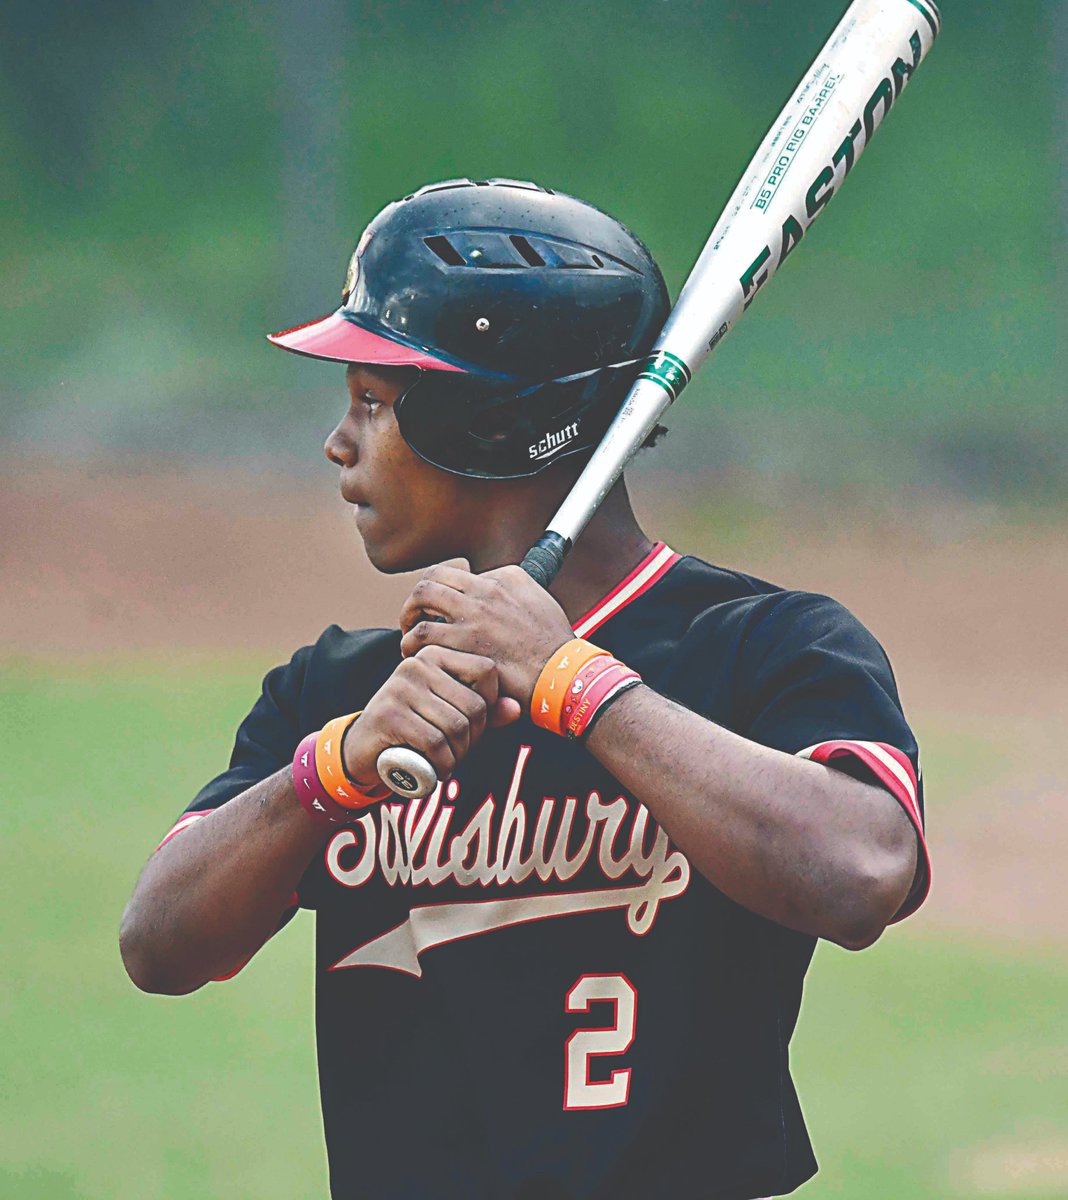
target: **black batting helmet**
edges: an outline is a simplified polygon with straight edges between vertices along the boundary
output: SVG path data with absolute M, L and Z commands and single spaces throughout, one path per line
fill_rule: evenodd
M 269 338 L 284 349 L 323 360 L 418 367 L 419 374 L 394 407 L 400 431 L 413 450 L 433 465 L 462 475 L 502 479 L 530 476 L 562 457 L 597 446 L 667 317 L 670 303 L 660 269 L 642 242 L 620 223 L 592 205 L 532 183 L 497 179 L 481 182 L 458 180 L 430 185 L 386 207 L 367 228 L 350 260 L 340 307 L 333 315 Z

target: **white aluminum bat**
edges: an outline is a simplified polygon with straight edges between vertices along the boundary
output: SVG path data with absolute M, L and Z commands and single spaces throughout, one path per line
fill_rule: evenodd
M 761 143 L 706 242 L 651 353 L 613 423 L 543 535 L 523 560 L 522 567 L 544 587 L 552 582 L 571 547 L 633 456 L 705 359 L 734 328 L 839 189 L 932 46 L 941 28 L 941 17 L 934 0 L 854 0 Z M 399 747 L 384 750 L 377 763 L 381 777 L 398 795 L 413 798 L 427 796 L 439 782 L 430 764 L 412 749 Z

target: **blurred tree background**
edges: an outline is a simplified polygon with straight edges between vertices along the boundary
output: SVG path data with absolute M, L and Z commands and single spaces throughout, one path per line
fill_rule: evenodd
M 8 4 L 0 47 L 0 182 L 5 200 L 0 291 L 4 325 L 0 433 L 8 450 L 41 447 L 56 455 L 131 448 L 226 458 L 306 442 L 310 414 L 323 429 L 341 387 L 336 374 L 267 350 L 263 334 L 335 308 L 346 259 L 363 226 L 383 204 L 430 180 L 459 176 L 530 178 L 590 199 L 626 221 L 652 246 L 675 294 L 751 152 L 843 7 L 841 0 L 756 4 L 740 0 L 542 0 L 538 4 L 307 1 L 59 4 Z M 1047 502 L 1065 496 L 1067 428 L 1056 349 L 1065 207 L 1059 169 L 1064 86 L 1054 65 L 1065 17 L 1056 1 L 1011 4 L 976 0 L 959 13 L 946 4 L 946 32 L 870 155 L 797 257 L 697 381 L 676 413 L 670 464 L 818 486 L 900 484 L 1001 501 Z

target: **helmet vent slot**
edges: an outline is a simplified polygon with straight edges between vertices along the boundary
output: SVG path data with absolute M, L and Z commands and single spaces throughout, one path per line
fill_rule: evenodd
M 546 265 L 544 259 L 531 244 L 526 237 L 517 234 L 510 237 L 512 243 L 526 262 L 533 267 L 542 267 Z
M 450 242 L 447 237 L 439 235 L 424 237 L 424 243 L 437 257 L 450 266 L 462 266 L 466 265 L 463 257 Z

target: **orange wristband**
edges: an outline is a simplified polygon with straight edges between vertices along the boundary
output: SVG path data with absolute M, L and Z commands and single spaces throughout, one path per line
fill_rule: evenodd
M 571 639 L 549 658 L 534 687 L 531 706 L 531 718 L 535 724 L 554 733 L 560 734 L 562 730 L 562 710 L 569 688 L 578 672 L 591 661 L 599 656 L 610 657 L 607 652 L 582 639 Z
M 324 788 L 337 803 L 347 808 L 360 808 L 381 799 L 390 792 L 384 784 L 369 790 L 356 785 L 347 775 L 344 769 L 342 746 L 345 733 L 361 714 L 362 711 L 338 717 L 328 722 L 320 732 L 316 742 L 315 753 L 316 769 Z

